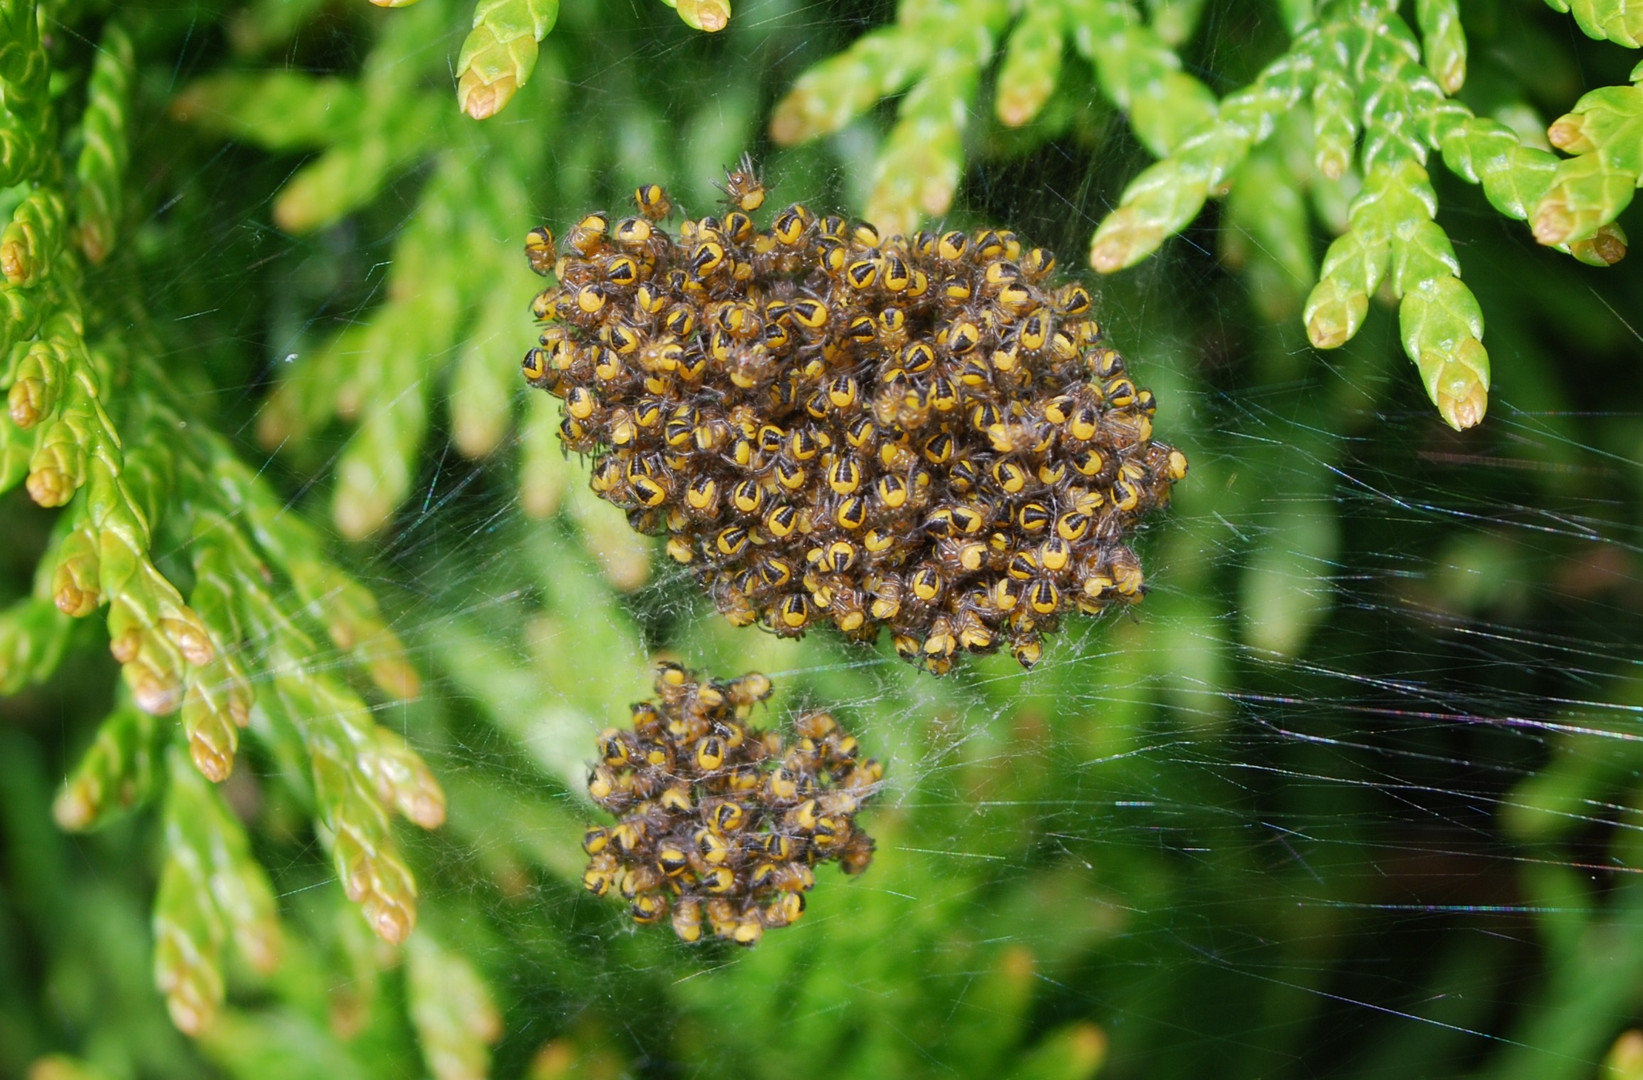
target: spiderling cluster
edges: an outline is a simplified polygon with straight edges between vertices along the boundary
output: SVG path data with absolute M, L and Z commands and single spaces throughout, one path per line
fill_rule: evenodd
M 797 636 L 824 619 L 854 640 L 872 641 L 886 625 L 901 656 L 945 673 L 958 651 L 991 652 L 1006 640 L 1023 666 L 1041 658 L 1041 639 L 1069 610 L 1093 613 L 1143 596 L 1142 567 L 1125 539 L 1186 473 L 1185 455 L 1152 438 L 1153 394 L 1137 387 L 1091 314 L 1092 298 L 1083 284 L 1054 278 L 1055 257 L 1003 230 L 881 236 L 874 226 L 789 205 L 761 231 L 749 215 L 764 202 L 764 189 L 746 158 L 726 182 L 727 213 L 682 222 L 675 237 L 660 225 L 672 208 L 660 185 L 637 190 L 638 216 L 588 215 L 565 236 L 563 256 L 544 227 L 526 241 L 532 267 L 558 280 L 536 298 L 533 311 L 546 325 L 523 365 L 528 381 L 565 401 L 561 435 L 569 450 L 594 455 L 592 485 L 643 533 L 667 533 L 670 556 L 693 567 L 720 611 L 738 626 L 759 622 L 779 635 Z
M 804 912 L 804 895 L 815 883 L 813 866 L 836 859 L 847 874 L 861 873 L 871 862 L 874 842 L 854 825 L 855 814 L 877 789 L 884 771 L 876 759 L 860 760 L 858 744 L 828 713 L 808 713 L 793 720 L 794 742 L 787 746 L 779 733 L 750 727 L 746 722 L 754 704 L 770 696 L 771 680 L 755 672 L 727 682 L 703 681 L 676 665 L 664 663 L 655 678 L 656 700 L 632 705 L 633 730 L 608 729 L 598 737 L 600 760 L 590 775 L 589 790 L 596 804 L 619 818 L 615 826 L 590 826 L 583 841 L 591 860 L 583 885 L 598 896 L 615 890 L 631 902 L 630 913 L 639 924 L 654 924 L 670 914 L 674 931 L 687 943 L 701 939 L 703 917 L 716 936 L 751 946 L 769 929 L 790 925 Z

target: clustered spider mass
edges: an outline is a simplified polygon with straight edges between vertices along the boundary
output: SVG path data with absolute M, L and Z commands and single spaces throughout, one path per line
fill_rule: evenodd
M 789 925 L 802 915 L 817 865 L 836 860 L 847 874 L 860 873 L 872 860 L 874 842 L 853 823 L 858 809 L 878 789 L 884 773 L 877 760 L 861 759 L 857 742 L 826 712 L 805 713 L 792 721 L 793 739 L 748 725 L 751 708 L 771 694 L 771 680 L 755 672 L 727 682 L 703 680 L 672 663 L 658 667 L 655 699 L 631 706 L 632 729 L 610 729 L 598 735 L 599 759 L 590 776 L 589 790 L 595 802 L 618 819 L 613 826 L 590 826 L 583 845 L 591 859 L 583 883 L 594 895 L 618 894 L 629 901 L 631 917 L 643 926 L 669 917 L 676 934 L 687 943 L 701 940 L 704 920 L 715 936 L 751 946 L 768 930 Z
M 557 279 L 532 305 L 544 328 L 523 362 L 527 380 L 564 401 L 561 435 L 567 449 L 592 456 L 592 488 L 646 534 L 666 534 L 669 555 L 692 569 L 728 620 L 794 637 L 825 621 L 856 641 L 873 641 L 887 627 L 898 654 L 943 674 L 960 651 L 990 652 L 1007 643 L 1021 664 L 1031 667 L 1064 614 L 1136 603 L 1144 593 L 1142 568 L 1128 540 L 1147 511 L 1164 506 L 1188 465 L 1182 452 L 1152 438 L 1155 397 L 1135 383 L 1100 329 L 1085 285 L 1056 277 L 1054 256 L 998 229 L 884 236 L 872 225 L 789 205 L 761 229 L 750 217 L 765 201 L 765 189 L 747 158 L 726 176 L 724 214 L 681 221 L 675 236 L 661 224 L 674 210 L 659 184 L 637 189 L 635 216 L 587 215 L 557 244 L 547 228 L 534 229 L 525 245 L 533 269 Z

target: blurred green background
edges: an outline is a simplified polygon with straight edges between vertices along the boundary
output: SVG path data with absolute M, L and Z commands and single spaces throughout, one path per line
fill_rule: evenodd
M 1008 225 L 1079 272 L 1093 232 L 1152 156 L 1069 23 L 1054 71 L 993 60 L 1034 6 L 903 4 L 942 17 L 977 54 L 915 87 L 898 127 L 897 75 L 858 70 L 860 97 L 834 132 L 778 147 L 770 125 L 800 75 L 898 16 L 894 4 L 746 2 L 711 36 L 656 1 L 567 0 L 517 96 L 483 122 L 460 113 L 453 89 L 473 11 L 457 0 L 384 10 L 346 0 L 173 5 L 4 2 L 8 126 L 6 211 L 39 187 L 119 192 L 112 210 L 78 204 L 80 255 L 59 254 L 54 287 L 83 298 L 87 340 L 128 464 L 174 440 L 179 462 L 145 480 L 155 512 L 152 562 L 203 611 L 211 544 L 241 526 L 266 557 L 224 564 L 242 619 L 217 645 L 240 659 L 254 703 L 232 776 L 215 788 L 198 779 L 177 721 L 138 714 L 97 619 L 58 620 L 47 588 L 75 510 L 41 510 L 19 486 L 0 501 L 0 959 L 0 1075 L 48 1077 L 759 1076 L 1074 1078 L 1643 1077 L 1642 783 L 1643 501 L 1643 277 L 1634 258 L 1599 269 L 1547 248 L 1432 158 L 1441 225 L 1486 319 L 1493 388 L 1483 424 L 1453 432 L 1431 406 L 1384 296 L 1344 348 L 1315 351 L 1300 315 L 1356 183 L 1314 176 L 1304 108 L 1252 157 L 1234 190 L 1133 270 L 1090 280 L 1109 334 L 1159 400 L 1158 436 L 1187 451 L 1193 471 L 1140 544 L 1152 592 L 1133 616 L 1073 621 L 1031 673 L 993 656 L 940 680 L 822 633 L 797 643 L 728 627 L 653 542 L 635 538 L 555 444 L 559 406 L 522 386 L 516 363 L 534 338 L 523 234 L 623 203 L 637 182 L 660 180 L 694 213 L 714 205 L 725 166 L 752 150 L 781 204 L 918 214 L 897 178 L 951 176 L 948 223 Z M 749 951 L 647 931 L 579 888 L 592 737 L 645 695 L 658 656 L 727 677 L 756 668 L 776 681 L 771 722 L 799 702 L 831 708 L 888 767 L 887 789 L 862 817 L 879 855 L 861 878 L 823 872 L 804 920 Z M 358 764 L 304 716 L 336 700 L 348 733 L 389 731 L 418 751 L 449 800 L 441 828 L 382 831 L 417 881 L 417 927 L 403 947 L 377 940 L 336 879 L 348 811 L 326 795 L 325 761 Z M 1636 51 L 1583 36 L 1572 18 L 1526 0 L 1463 2 L 1469 107 L 1533 134 L 1594 88 L 1625 81 Z M 1315 13 L 1309 3 L 1153 2 L 1068 5 L 1147 30 L 1118 60 L 1168 46 L 1215 96 L 1245 87 Z M 180 1034 L 156 985 L 156 937 L 177 947 L 157 972 L 222 983 L 197 1036 Z M 125 803 L 66 833 L 60 792 L 94 749 Z M 418 679 L 336 629 L 364 586 Z M 103 261 L 86 246 L 92 220 L 119 238 Z M 102 180 L 87 147 L 124 145 Z M 28 66 L 30 18 L 50 77 Z M 1412 25 L 1454 5 L 1407 4 Z M 263 874 L 279 917 L 255 906 Z M 276 965 L 251 930 L 280 939 Z

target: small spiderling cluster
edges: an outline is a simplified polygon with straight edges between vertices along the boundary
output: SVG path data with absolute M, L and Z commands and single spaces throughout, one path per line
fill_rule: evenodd
M 874 841 L 854 826 L 855 814 L 880 785 L 884 771 L 876 759 L 860 760 L 858 743 L 827 713 L 809 713 L 793 720 L 794 741 L 787 746 L 779 733 L 750 727 L 746 721 L 754 705 L 771 694 L 771 680 L 755 672 L 727 682 L 700 680 L 677 665 L 663 663 L 656 676 L 656 701 L 632 705 L 633 730 L 608 729 L 597 738 L 601 760 L 590 774 L 589 791 L 597 805 L 619 818 L 615 826 L 590 826 L 583 843 L 592 860 L 583 878 L 586 889 L 601 897 L 613 889 L 631 902 L 630 915 L 640 924 L 653 924 L 670 914 L 674 931 L 687 943 L 701 939 L 703 917 L 716 936 L 752 946 L 766 930 L 789 925 L 801 916 L 817 864 L 837 860 L 847 874 L 859 873 L 871 863 Z
M 588 215 L 566 235 L 561 257 L 547 228 L 534 230 L 526 246 L 533 269 L 558 277 L 532 308 L 547 324 L 523 364 L 528 380 L 566 403 L 560 434 L 569 450 L 594 455 L 592 487 L 646 533 L 667 533 L 670 556 L 692 566 L 728 619 L 794 637 L 824 619 L 854 640 L 871 641 L 887 625 L 899 654 L 942 674 L 958 651 L 992 652 L 1007 640 L 1021 664 L 1031 666 L 1063 613 L 1137 602 L 1144 592 L 1141 566 L 1126 540 L 1148 510 L 1165 505 L 1187 466 L 1184 454 L 1151 438 L 1155 398 L 1135 384 L 1091 317 L 1092 297 L 1082 284 L 1054 279 L 1054 256 L 1003 231 L 983 230 L 882 237 L 874 227 L 790 205 L 760 231 L 748 214 L 764 201 L 764 190 L 747 160 L 726 179 L 727 213 L 682 222 L 676 238 L 659 225 L 672 206 L 658 184 L 636 191 L 639 215 L 612 222 L 604 213 Z

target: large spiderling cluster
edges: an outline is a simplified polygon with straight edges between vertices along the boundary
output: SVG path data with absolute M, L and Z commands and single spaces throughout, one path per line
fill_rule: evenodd
M 763 203 L 764 191 L 747 161 L 727 181 L 728 213 L 682 222 L 675 237 L 659 225 L 672 209 L 659 185 L 635 193 L 640 214 L 613 222 L 603 213 L 587 216 L 566 235 L 562 258 L 546 228 L 533 231 L 526 250 L 536 271 L 558 278 L 533 304 L 545 327 L 523 364 L 529 382 L 565 400 L 561 434 L 568 449 L 594 456 L 592 486 L 644 533 L 667 533 L 670 556 L 694 567 L 720 611 L 738 626 L 758 622 L 786 637 L 829 619 L 851 639 L 870 641 L 887 625 L 899 653 L 942 674 L 958 651 L 991 652 L 1006 639 L 1023 666 L 1042 656 L 1041 638 L 1070 610 L 1092 613 L 1142 598 L 1143 572 L 1126 540 L 1147 510 L 1165 505 L 1187 466 L 1184 454 L 1151 438 L 1155 398 L 1126 375 L 1123 359 L 1104 340 L 1083 284 L 1056 281 L 1053 255 L 993 229 L 882 237 L 874 227 L 790 205 L 761 230 L 748 215 Z
M 583 880 L 588 890 L 602 897 L 613 889 L 629 900 L 634 920 L 649 925 L 670 914 L 674 931 L 687 943 L 701 939 L 703 916 L 716 936 L 747 945 L 757 944 L 765 930 L 789 925 L 802 914 L 817 864 L 837 860 L 846 873 L 859 873 L 871 863 L 874 841 L 854 826 L 855 813 L 877 789 L 884 771 L 876 760 L 860 761 L 858 744 L 828 713 L 809 713 L 793 720 L 794 742 L 785 746 L 780 733 L 749 727 L 746 720 L 754 705 L 771 694 L 770 679 L 755 672 L 727 682 L 702 681 L 675 664 L 661 664 L 655 681 L 657 700 L 632 705 L 633 730 L 608 729 L 597 738 L 601 759 L 591 773 L 588 790 L 597 804 L 620 819 L 613 827 L 590 826 L 583 841 L 591 862 Z

